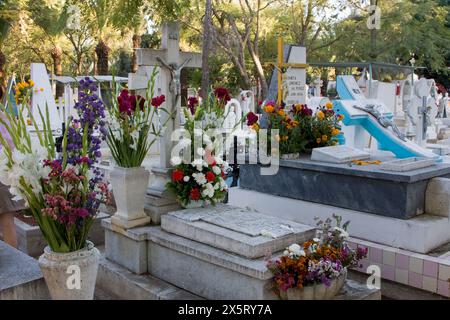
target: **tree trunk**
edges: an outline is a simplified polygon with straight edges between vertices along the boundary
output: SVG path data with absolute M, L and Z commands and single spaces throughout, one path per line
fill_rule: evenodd
M 267 81 L 265 77 L 264 70 L 261 63 L 259 56 L 256 51 L 250 43 L 249 41 L 247 46 L 253 61 L 255 65 L 257 75 L 260 83 L 261 89 L 261 95 L 260 100 L 265 100 L 268 94 L 268 86 Z
M 203 34 L 202 57 L 202 68 L 201 89 L 201 93 L 202 97 L 206 97 L 208 93 L 210 84 L 210 75 L 209 60 L 209 56 L 211 48 L 211 27 L 212 22 L 211 19 L 212 15 L 211 0 L 206 0 L 205 7 L 205 14 L 203 26 Z
M 6 63 L 6 58 L 2 51 L 0 49 L 0 102 L 6 93 L 5 87 L 5 83 L 6 79 L 5 78 L 5 74 L 4 70 Z
M 51 51 L 51 55 L 53 62 L 53 71 L 54 75 L 58 76 L 62 76 L 62 57 L 63 53 L 61 48 L 58 46 L 54 46 L 52 50 Z M 56 82 L 56 97 L 57 99 L 63 96 L 64 94 L 64 86 L 61 82 Z
M 131 66 L 131 72 L 136 73 L 138 68 L 137 59 L 136 50 L 141 47 L 141 35 L 137 33 L 135 33 L 132 38 L 133 46 L 133 52 Z
M 95 50 L 97 57 L 97 67 L 98 75 L 108 75 L 108 64 L 109 48 L 105 42 L 101 39 L 100 39 L 95 49 Z

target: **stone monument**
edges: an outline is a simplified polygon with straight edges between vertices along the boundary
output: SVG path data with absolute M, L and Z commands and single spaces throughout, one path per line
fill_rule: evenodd
M 166 102 L 165 106 L 171 114 L 160 112 L 160 122 L 164 123 L 170 118 L 160 140 L 160 161 L 159 165 L 152 168 L 152 173 L 151 182 L 147 192 L 146 211 L 151 217 L 152 223 L 159 224 L 161 214 L 165 213 L 178 207 L 174 197 L 166 191 L 165 185 L 168 179 L 168 171 L 171 166 L 170 161 L 170 156 L 173 144 L 171 140 L 171 133 L 180 126 L 181 93 L 181 86 L 180 77 L 182 68 L 201 68 L 201 53 L 180 52 L 179 43 L 179 26 L 177 22 L 172 22 L 163 24 L 163 31 L 161 49 L 137 49 L 137 62 L 139 67 L 136 75 L 131 74 L 130 79 L 131 89 L 137 89 L 146 88 L 150 76 L 149 70 L 155 66 L 159 66 L 161 81 L 161 94 L 166 95 Z

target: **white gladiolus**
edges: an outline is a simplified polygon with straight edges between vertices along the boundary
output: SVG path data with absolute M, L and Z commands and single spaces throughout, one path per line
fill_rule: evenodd
M 215 161 L 218 165 L 222 165 L 224 161 L 223 160 L 221 157 L 215 157 Z
M 338 231 L 340 233 L 340 237 L 344 239 L 348 239 L 349 237 L 349 233 L 343 229 L 338 227 L 334 227 L 334 231 Z
M 217 190 L 220 188 L 220 184 L 218 181 L 216 184 L 215 182 L 214 189 Z

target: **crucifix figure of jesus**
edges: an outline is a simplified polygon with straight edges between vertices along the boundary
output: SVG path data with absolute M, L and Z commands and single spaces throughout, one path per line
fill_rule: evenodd
M 155 59 L 165 68 L 170 71 L 171 78 L 169 87 L 169 91 L 171 95 L 171 102 L 170 100 L 171 105 L 169 111 L 174 114 L 171 118 L 175 119 L 175 113 L 172 112 L 177 109 L 178 102 L 181 96 L 181 72 L 184 67 L 191 61 L 191 57 L 187 59 L 178 67 L 177 63 L 171 63 L 169 64 L 159 57 Z

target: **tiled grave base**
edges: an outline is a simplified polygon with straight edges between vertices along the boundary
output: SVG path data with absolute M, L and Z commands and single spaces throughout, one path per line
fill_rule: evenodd
M 446 254 L 439 257 L 434 257 L 427 255 L 399 249 L 355 238 L 351 238 L 349 244 L 354 248 L 358 247 L 368 248 L 368 257 L 361 262 L 361 267 L 356 269 L 361 272 L 368 273 L 367 268 L 371 265 L 379 266 L 381 271 L 381 278 L 417 288 L 430 292 L 438 294 L 445 297 L 450 298 L 450 255 Z

